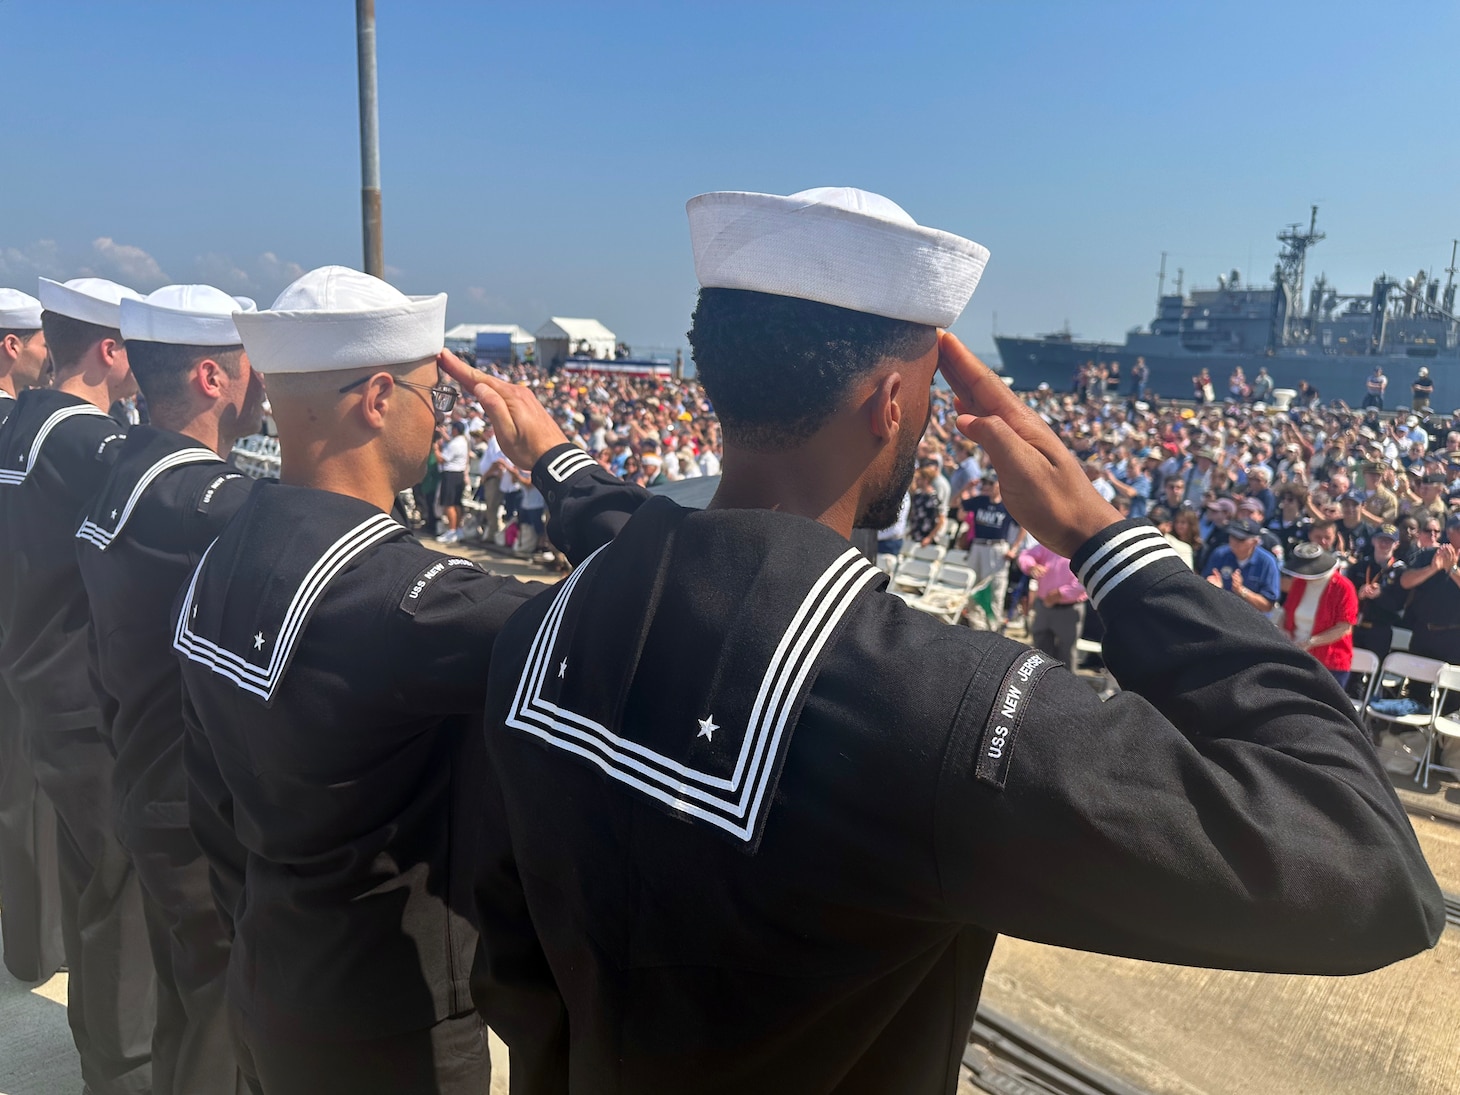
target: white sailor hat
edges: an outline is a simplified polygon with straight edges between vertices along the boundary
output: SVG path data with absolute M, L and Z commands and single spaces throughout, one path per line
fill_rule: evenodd
M 41 329 L 42 303 L 34 297 L 13 288 L 0 288 L 0 330 L 19 331 L 31 331 Z
M 385 366 L 419 361 L 438 354 L 444 345 L 446 294 L 411 298 L 376 277 L 341 266 L 325 266 L 304 274 L 283 291 L 268 311 L 236 312 L 233 319 L 254 367 L 266 374 L 317 372 Z
M 79 278 L 62 283 L 41 277 L 38 286 L 39 300 L 45 310 L 98 326 L 114 329 L 120 328 L 120 302 L 125 299 L 140 300 L 142 295 L 129 288 L 103 278 Z
M 697 278 L 701 287 L 749 290 L 815 301 L 866 313 L 937 327 L 948 327 L 958 318 L 973 294 L 990 254 L 979 244 L 950 233 L 918 225 L 900 206 L 880 195 L 848 187 L 822 187 L 784 196 L 742 192 L 712 192 L 692 198 L 687 205 Z
M 234 297 L 209 285 L 172 285 L 160 288 L 141 300 L 122 300 L 120 307 L 120 330 L 124 339 L 190 346 L 235 346 L 242 343 L 232 316 L 236 311 L 251 312 L 256 310 L 255 301 L 245 297 Z

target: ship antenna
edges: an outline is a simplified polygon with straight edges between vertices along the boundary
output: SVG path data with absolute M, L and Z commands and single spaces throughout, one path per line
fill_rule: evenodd
M 1166 275 L 1166 270 L 1167 252 L 1163 251 L 1161 254 L 1160 270 L 1158 276 L 1158 299 L 1157 304 L 1159 309 L 1161 301 L 1164 296 L 1164 287 Z
M 1444 269 L 1447 274 L 1445 290 L 1446 296 L 1451 293 L 1454 276 L 1457 272 L 1456 259 L 1457 247 L 1460 247 L 1460 240 L 1452 239 L 1452 254 L 1449 266 Z

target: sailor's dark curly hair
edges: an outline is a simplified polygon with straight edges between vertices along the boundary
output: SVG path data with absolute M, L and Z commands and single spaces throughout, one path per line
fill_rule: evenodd
M 701 288 L 688 336 L 698 377 L 712 401 L 728 441 L 757 451 L 788 449 L 810 437 L 841 407 L 852 384 L 886 358 L 910 362 L 931 349 L 937 332 L 933 327 L 876 316 L 826 304 L 746 290 Z

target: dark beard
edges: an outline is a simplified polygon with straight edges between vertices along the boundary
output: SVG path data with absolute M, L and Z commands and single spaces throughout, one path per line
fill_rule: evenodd
M 880 529 L 888 527 L 896 521 L 904 498 L 908 492 L 917 470 L 917 450 L 921 435 L 908 432 L 900 443 L 890 481 L 858 517 L 856 527 Z

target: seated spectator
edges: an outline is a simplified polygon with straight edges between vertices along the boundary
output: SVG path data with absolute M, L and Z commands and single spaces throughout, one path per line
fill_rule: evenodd
M 1352 665 L 1353 638 L 1352 633 L 1358 614 L 1358 600 L 1354 586 L 1339 570 L 1340 557 L 1309 542 L 1295 546 L 1293 556 L 1283 565 L 1282 574 L 1292 580 L 1283 607 L 1283 631 L 1302 649 L 1309 651 L 1335 678 L 1341 687 L 1346 686 Z
M 1238 519 L 1229 523 L 1226 529 L 1229 542 L 1213 551 L 1204 569 L 1209 583 L 1232 592 L 1261 612 L 1270 612 L 1280 596 L 1280 579 L 1279 566 L 1274 556 L 1259 544 L 1261 529 L 1250 519 Z

